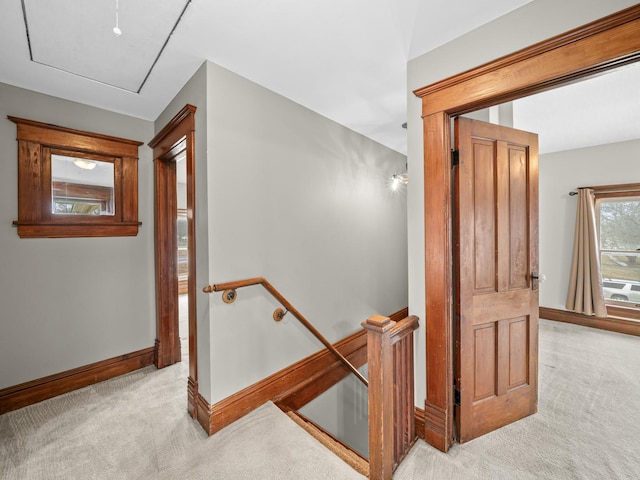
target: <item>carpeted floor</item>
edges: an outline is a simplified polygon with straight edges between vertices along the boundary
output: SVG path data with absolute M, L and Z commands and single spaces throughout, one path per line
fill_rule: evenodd
M 456 479 L 475 480 L 534 480 L 550 479 L 567 480 L 640 480 L 640 338 L 561 323 L 541 320 L 539 348 L 539 409 L 537 414 L 465 444 L 455 445 L 446 455 L 419 441 L 393 476 L 397 480 Z
M 296 479 L 364 479 L 309 436 L 270 403 L 210 438 L 186 413 L 186 373 L 184 364 L 157 371 L 152 367 L 0 416 L 0 479 L 213 479 L 217 480 Z M 640 338 L 541 320 L 540 331 L 540 401 L 538 414 L 463 445 L 455 445 L 448 454 L 443 454 L 419 441 L 393 476 L 395 480 L 506 479 L 640 479 Z
M 202 428 L 187 415 L 181 369 L 179 365 L 157 371 L 153 367 L 0 416 L 0 479 L 58 479 L 62 480 L 83 479 L 213 479 L 217 480 L 278 479 L 324 480 L 328 478 L 361 480 L 365 479 L 331 453 L 272 404 L 268 403 L 211 437 L 207 437 Z

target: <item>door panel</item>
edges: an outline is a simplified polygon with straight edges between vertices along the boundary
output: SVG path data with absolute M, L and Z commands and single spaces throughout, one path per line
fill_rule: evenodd
M 459 154 L 459 163 L 454 172 L 456 191 L 456 293 L 457 345 L 456 385 L 460 392 L 460 404 L 455 410 L 457 436 L 460 443 L 469 440 L 536 412 L 537 406 L 537 358 L 538 292 L 532 289 L 531 272 L 538 269 L 538 236 L 537 135 L 459 117 L 455 123 L 455 144 Z

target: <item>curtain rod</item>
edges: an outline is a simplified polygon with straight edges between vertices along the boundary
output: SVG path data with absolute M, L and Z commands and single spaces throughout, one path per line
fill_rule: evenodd
M 624 193 L 628 192 L 631 193 L 640 191 L 640 183 L 633 184 L 613 185 L 594 186 L 584 187 L 578 187 L 578 190 L 583 189 L 592 189 L 595 193 L 599 194 L 614 193 Z M 570 191 L 568 195 L 573 196 L 578 195 L 578 191 Z

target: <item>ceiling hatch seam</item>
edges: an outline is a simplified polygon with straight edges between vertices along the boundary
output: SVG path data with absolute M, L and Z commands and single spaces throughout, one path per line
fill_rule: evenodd
M 173 35 L 192 1 L 193 0 L 187 0 L 178 17 L 164 41 L 138 88 L 134 90 L 120 86 L 85 75 L 62 68 L 34 59 L 32 43 L 26 6 L 26 0 L 21 0 L 22 11 L 25 28 L 25 32 L 28 48 L 30 61 L 37 64 L 81 78 L 124 91 L 131 93 L 140 94 L 143 88 Z

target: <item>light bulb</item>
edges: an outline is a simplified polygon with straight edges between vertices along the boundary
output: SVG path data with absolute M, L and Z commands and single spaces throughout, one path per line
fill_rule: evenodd
M 121 29 L 117 26 L 116 25 L 113 29 L 113 33 L 118 37 L 122 35 L 122 33 Z

